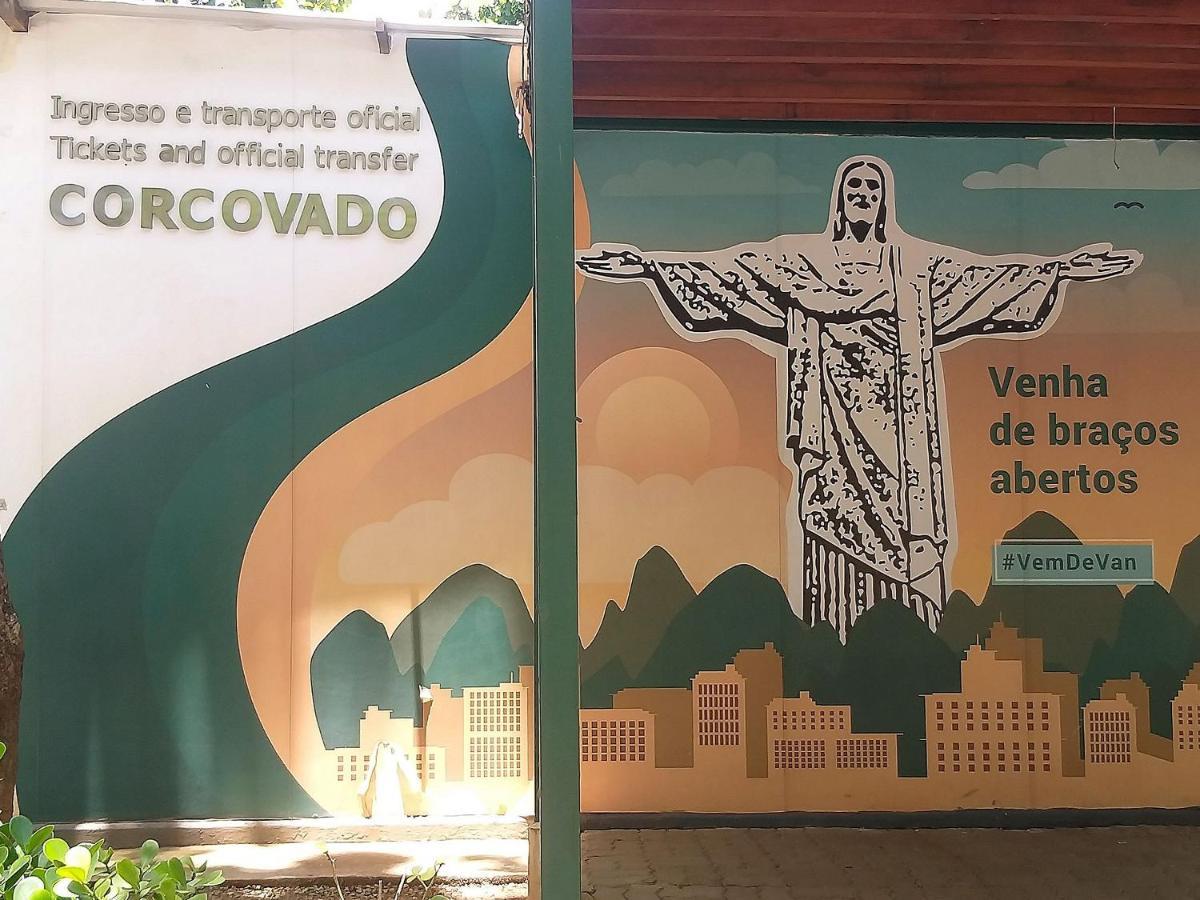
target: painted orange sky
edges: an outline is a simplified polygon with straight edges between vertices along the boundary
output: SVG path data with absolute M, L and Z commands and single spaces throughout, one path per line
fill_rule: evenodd
M 1200 395 L 1181 388 L 1194 339 L 1191 332 L 1099 334 L 1082 314 L 1087 293 L 1078 291 L 1051 333 L 1030 341 L 978 340 L 943 354 L 959 544 L 952 583 L 979 600 L 988 582 L 990 544 L 1036 509 L 1053 513 L 1086 539 L 1154 539 L 1159 579 L 1169 583 L 1180 547 L 1200 532 L 1200 520 L 1188 499 L 1200 496 L 1200 474 L 1182 463 L 1200 420 Z M 777 453 L 774 359 L 735 339 L 691 344 L 670 331 L 644 287 L 590 284 L 580 300 L 581 635 L 589 640 L 608 601 L 623 602 L 633 564 L 655 542 L 668 548 L 697 587 L 737 562 L 748 562 L 781 576 L 780 523 L 791 477 Z M 420 428 L 335 490 L 323 481 L 327 545 L 312 581 L 330 620 L 353 608 L 389 607 L 400 616 L 456 568 L 480 560 L 517 580 L 530 598 L 531 376 L 527 367 Z M 1132 447 L 1124 456 L 1117 448 L 1035 446 L 1017 451 L 989 443 L 988 426 L 1006 411 L 1041 427 L 1050 409 L 1068 419 L 1179 422 L 1181 439 L 1177 446 Z M 1137 493 L 995 495 L 990 489 L 991 473 L 1019 457 L 1030 468 L 1098 467 L 1138 471 Z M 1108 399 L 1000 399 L 991 385 L 988 365 L 1031 372 L 1060 371 L 1064 362 L 1080 373 L 1102 372 L 1108 376 Z M 371 416 L 357 427 L 371 429 Z
M 311 649 L 346 613 L 363 608 L 391 629 L 456 569 L 481 561 L 515 580 L 532 603 L 532 390 L 528 305 L 497 342 L 456 370 L 367 414 L 315 450 L 271 502 L 247 550 L 239 599 L 239 637 L 247 678 L 268 732 L 285 758 L 309 758 L 316 741 L 306 674 Z M 979 601 L 989 581 L 989 548 L 1004 532 L 1038 509 L 1049 511 L 1086 539 L 1153 539 L 1158 580 L 1169 585 L 1180 548 L 1200 533 L 1200 472 L 1187 463 L 1200 426 L 1200 392 L 1188 389 L 1200 316 L 1183 287 L 1154 270 L 1117 285 L 1071 286 L 1062 316 L 1048 333 L 1027 341 L 980 339 L 941 354 L 959 540 L 951 582 Z M 578 301 L 580 516 L 580 636 L 590 642 L 609 602 L 624 603 L 634 563 L 655 543 L 667 548 L 697 589 L 730 566 L 747 562 L 782 580 L 785 553 L 782 520 L 789 502 L 790 472 L 779 458 L 776 360 L 738 339 L 689 342 L 670 329 L 645 285 L 587 282 Z M 1049 447 L 1041 433 L 1036 446 L 1016 451 L 989 443 L 988 426 L 1007 411 L 1042 428 L 1049 410 L 1068 420 L 1178 422 L 1181 439 L 1175 447 Z M 993 470 L 1010 467 L 1017 457 L 1032 469 L 1088 467 L 1137 470 L 1137 493 L 996 495 L 990 488 Z M 987 367 L 1058 373 L 1066 363 L 1079 373 L 1104 372 L 1110 393 L 1106 399 L 997 398 Z M 280 615 L 293 623 L 287 641 L 277 639 Z

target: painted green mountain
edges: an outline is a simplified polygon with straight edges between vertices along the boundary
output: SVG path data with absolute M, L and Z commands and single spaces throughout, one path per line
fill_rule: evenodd
M 774 643 L 783 658 L 785 689 L 790 694 L 809 689 L 818 697 L 828 696 L 834 684 L 842 647 L 832 629 L 822 624 L 812 629 L 795 616 L 779 582 L 750 566 L 737 566 L 721 574 L 689 601 L 690 587 L 667 552 L 657 547 L 640 560 L 630 589 L 646 592 L 630 599 L 624 611 L 610 606 L 600 633 L 584 654 L 581 694 L 584 707 L 608 707 L 615 692 L 627 687 L 688 687 L 697 671 L 722 669 L 741 651 Z M 651 617 L 644 608 L 657 602 L 654 590 L 664 584 L 675 591 L 663 604 L 676 607 L 664 630 L 658 630 L 666 616 L 664 610 Z M 617 652 L 621 639 L 637 645 L 635 652 Z M 606 642 L 596 649 L 603 633 Z
M 532 664 L 533 624 L 517 584 L 483 565 L 474 565 L 451 576 L 403 620 L 389 639 L 384 626 L 360 609 L 345 616 L 315 648 L 310 667 L 314 709 L 325 748 L 358 746 L 360 717 L 369 705 L 391 710 L 394 717 L 421 720 L 419 688 L 434 683 L 459 691 L 464 687 L 497 685 L 514 679 L 520 666 Z
M 410 680 L 403 678 L 396 667 L 385 627 L 366 612 L 356 610 L 342 619 L 314 650 L 310 667 L 310 677 L 318 723 L 326 748 L 357 746 L 359 722 L 363 711 L 370 706 L 393 710 L 396 716 L 413 716 L 418 706 L 416 689 Z
M 960 657 L 932 632 L 906 607 L 894 602 L 878 603 L 861 616 L 849 634 L 830 702 L 851 705 L 852 725 L 855 732 L 898 733 L 898 768 L 901 775 L 916 776 L 926 774 L 924 694 L 959 691 L 960 687 Z
M 994 622 L 1001 621 L 1018 629 L 1024 637 L 1043 638 L 1046 669 L 1082 673 L 1087 666 L 1097 642 L 1111 643 L 1116 637 L 1124 600 L 1120 591 L 1115 585 L 998 585 L 993 583 L 988 588 L 982 603 L 976 607 L 966 595 L 958 591 L 951 597 L 938 632 L 951 648 L 961 653 L 970 645 L 983 637 Z M 1078 543 L 1078 538 L 1066 525 L 1048 513 L 1039 511 L 1032 514 L 1004 535 L 1004 540 L 1057 540 Z
M 487 566 L 477 564 L 465 568 L 451 575 L 403 620 L 391 637 L 391 645 L 398 671 L 421 670 L 430 664 L 447 634 L 472 604 L 481 599 L 489 601 L 501 612 L 509 646 L 531 655 L 534 637 L 532 620 L 519 586 L 512 579 L 502 576 Z
M 439 646 L 425 674 L 426 683 L 435 683 L 458 691 L 467 686 L 491 686 L 515 680 L 520 666 L 532 664 L 532 645 L 528 642 L 515 649 L 508 639 L 505 615 L 497 605 L 486 597 L 480 597 L 472 602 L 448 631 Z M 532 632 L 532 621 L 527 616 L 528 627 Z
M 1187 617 L 1171 594 L 1158 584 L 1135 586 L 1126 597 L 1115 638 L 1112 642 L 1098 641 L 1080 681 L 1081 703 L 1099 696 L 1101 684 L 1108 679 L 1124 679 L 1136 672 L 1148 686 L 1150 694 L 1151 729 L 1168 738 L 1172 733 L 1170 704 L 1195 661 L 1200 658 L 1200 637 L 1194 624 Z
M 1185 546 L 1181 551 L 1171 587 L 1171 594 L 1181 609 L 1191 622 L 1200 624 L 1200 536 Z
M 638 676 L 661 642 L 664 633 L 679 612 L 696 599 L 696 593 L 671 555 L 662 547 L 654 546 L 635 565 L 630 585 L 627 603 L 623 609 L 612 603 L 606 608 L 602 623 L 594 639 L 580 654 L 580 676 L 585 683 L 605 669 L 611 672 L 618 668 L 627 676 Z
M 675 616 L 652 656 L 634 681 L 634 686 L 655 687 L 688 687 L 697 671 L 722 670 L 740 650 L 759 648 L 771 641 L 784 659 L 784 688 L 790 694 L 809 689 L 817 698 L 827 695 L 843 649 L 833 629 L 826 625 L 810 627 L 796 617 L 779 582 L 747 564 L 731 568 L 717 577 Z
M 626 687 L 688 687 L 697 671 L 722 670 L 741 651 L 773 643 L 783 660 L 784 692 L 790 697 L 807 690 L 821 703 L 851 704 L 855 730 L 899 733 L 900 772 L 909 776 L 924 773 L 924 694 L 959 689 L 958 655 L 904 607 L 890 602 L 875 606 L 859 619 L 844 648 L 829 625 L 808 626 L 794 615 L 780 582 L 745 564 L 723 572 L 690 601 L 681 604 L 659 637 L 640 635 L 636 625 L 642 613 L 631 600 L 624 611 L 610 607 L 603 626 L 614 642 L 620 634 L 640 643 L 658 642 L 639 672 L 628 671 L 623 654 L 609 651 L 603 661 L 593 660 L 581 689 L 584 707 L 610 707 L 614 693 Z M 640 561 L 633 585 L 678 568 L 664 551 L 655 550 Z M 639 603 L 654 603 L 653 594 L 637 598 Z

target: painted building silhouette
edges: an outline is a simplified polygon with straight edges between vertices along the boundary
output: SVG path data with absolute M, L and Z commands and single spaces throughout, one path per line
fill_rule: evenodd
M 436 806 L 437 794 L 455 784 L 468 783 L 481 812 L 510 807 L 532 782 L 532 717 L 533 667 L 521 666 L 516 681 L 494 686 L 464 688 L 457 698 L 452 690 L 434 683 L 422 694 L 422 727 L 411 718 L 394 718 L 390 710 L 370 706 L 359 721 L 359 738 L 357 746 L 324 751 L 324 778 L 338 787 L 337 811 L 358 813 L 358 791 L 368 770 L 372 753 L 380 743 L 389 743 L 413 763 L 419 780 L 418 796 L 406 797 L 406 808 L 427 812 Z M 454 802 L 460 808 L 464 802 L 460 794 Z
M 854 734 L 851 728 L 851 711 L 849 706 L 823 706 L 816 703 L 808 692 L 803 692 L 796 698 L 777 698 L 768 707 L 768 726 L 770 730 L 770 767 L 776 770 L 878 770 L 896 774 L 897 758 L 897 736 L 893 734 Z

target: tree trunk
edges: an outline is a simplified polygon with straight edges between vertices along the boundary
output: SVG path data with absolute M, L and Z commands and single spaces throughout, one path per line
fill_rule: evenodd
M 0 820 L 7 821 L 14 814 L 18 747 L 18 736 L 24 654 L 23 636 L 16 612 L 10 599 L 2 552 L 0 550 L 0 740 L 6 744 L 8 750 L 0 761 Z

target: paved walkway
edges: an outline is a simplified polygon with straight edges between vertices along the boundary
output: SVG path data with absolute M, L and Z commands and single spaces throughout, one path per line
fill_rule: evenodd
M 1179 825 L 1018 831 L 990 829 L 870 830 L 839 828 L 603 831 L 583 835 L 585 900 L 882 900 L 915 900 L 919 898 L 1062 898 L 1066 900 L 1107 900 L 1111 898 L 1200 898 L 1200 828 Z

